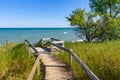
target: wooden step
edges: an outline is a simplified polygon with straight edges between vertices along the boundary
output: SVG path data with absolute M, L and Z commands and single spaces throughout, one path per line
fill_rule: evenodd
M 72 74 L 70 69 L 68 68 L 66 64 L 62 63 L 61 61 L 57 59 L 53 56 L 49 54 L 40 54 L 42 62 L 44 63 L 45 71 L 45 80 L 74 80 L 72 78 Z

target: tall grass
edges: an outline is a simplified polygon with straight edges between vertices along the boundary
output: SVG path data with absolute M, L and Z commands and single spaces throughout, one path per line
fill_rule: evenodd
M 75 52 L 77 56 L 92 70 L 100 79 L 101 80 L 120 80 L 120 41 L 118 40 L 116 41 L 107 42 L 95 43 L 81 43 L 77 42 L 73 43 L 65 43 L 65 47 L 73 50 L 74 54 Z M 74 61 L 74 58 L 72 64 L 73 65 L 70 65 L 70 63 L 68 59 L 69 57 L 68 53 L 64 52 L 62 53 L 56 55 L 56 56 L 66 63 L 71 66 L 75 79 L 78 80 L 89 80 L 89 78 L 79 65 Z
M 0 80 L 26 80 L 28 76 L 29 72 L 30 73 L 32 66 L 34 62 L 33 58 L 30 56 L 29 56 L 27 48 L 25 44 L 6 44 L 0 47 L 0 60 L 1 58 L 0 65 Z

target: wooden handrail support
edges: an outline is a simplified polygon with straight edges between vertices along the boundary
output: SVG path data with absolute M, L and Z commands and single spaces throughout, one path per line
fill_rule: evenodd
M 27 80 L 33 80 L 34 75 L 38 67 L 39 70 L 40 66 L 40 56 L 39 54 L 35 62 L 29 75 Z
M 27 40 L 25 40 L 25 42 L 28 46 L 32 48 L 35 53 L 35 55 L 38 55 L 38 52 L 32 44 Z
M 58 48 L 67 52 L 73 57 L 76 61 L 83 69 L 88 75 L 89 76 L 91 80 L 99 80 L 99 78 L 86 66 L 80 58 L 75 55 L 72 51 L 73 50 L 70 50 L 61 46 L 58 45 L 51 42 L 49 43 L 52 44 L 54 46 L 58 47 Z
M 53 41 L 61 41 L 61 40 L 53 38 L 50 39 Z
M 58 45 L 64 47 L 64 41 L 59 40 L 54 38 L 49 38 L 51 39 L 51 43 L 57 44 Z M 51 53 L 53 53 L 53 49 L 58 49 L 56 46 L 52 45 L 51 45 L 50 49 L 51 47 Z
M 33 45 L 27 40 L 25 40 L 25 43 L 29 46 L 27 47 L 31 47 L 35 53 L 36 57 L 37 57 L 35 62 L 29 75 L 27 80 L 33 80 L 34 75 L 38 67 L 38 71 L 40 68 L 40 55 Z
M 53 43 L 61 46 L 64 47 L 64 41 L 53 41 L 55 42 L 51 42 Z
M 64 48 L 64 41 L 59 40 L 54 38 L 42 38 L 41 40 L 43 44 L 46 43 L 53 42 L 51 43 L 62 45 Z

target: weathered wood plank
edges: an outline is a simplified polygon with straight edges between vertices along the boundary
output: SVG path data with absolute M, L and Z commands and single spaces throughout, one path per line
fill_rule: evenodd
M 45 70 L 45 80 L 73 80 L 72 76 L 71 71 L 67 66 L 67 65 L 63 63 L 59 60 L 57 59 L 53 56 L 49 54 L 39 54 L 41 55 L 41 59 L 44 64 Z

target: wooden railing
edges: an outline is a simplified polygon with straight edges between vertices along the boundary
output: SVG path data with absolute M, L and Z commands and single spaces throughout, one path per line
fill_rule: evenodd
M 64 47 L 64 41 L 59 40 L 54 38 L 50 38 L 52 43 L 57 44 Z
M 73 51 L 64 47 L 51 42 L 49 42 L 50 44 L 59 48 L 60 49 L 65 51 L 69 53 L 71 57 L 69 58 L 72 58 L 73 57 L 77 63 L 81 66 L 86 73 L 87 73 L 91 80 L 99 80 L 99 78 L 86 66 L 80 58 L 75 55 L 75 53 L 71 52 Z M 72 59 L 69 60 L 72 61 Z
M 38 54 L 38 52 L 32 44 L 27 40 L 25 40 L 25 43 L 29 46 L 27 47 L 31 47 L 33 50 L 35 55 L 37 56 Z
M 40 56 L 38 52 L 32 44 L 27 40 L 25 40 L 25 43 L 29 46 L 27 47 L 31 47 L 35 53 L 34 53 L 36 58 L 35 62 L 29 75 L 27 80 L 33 80 L 34 76 L 37 70 L 38 74 L 40 74 Z
M 53 41 L 61 41 L 61 40 L 53 38 L 49 38 Z

